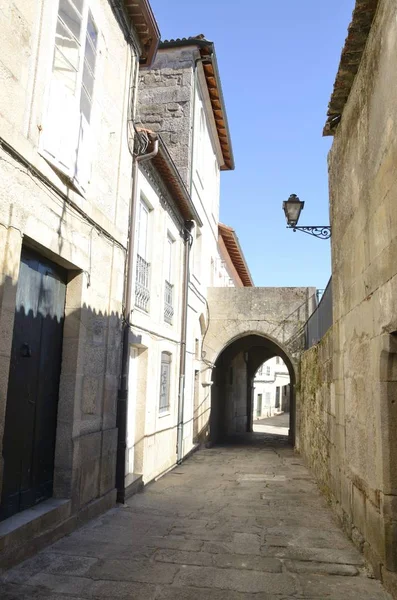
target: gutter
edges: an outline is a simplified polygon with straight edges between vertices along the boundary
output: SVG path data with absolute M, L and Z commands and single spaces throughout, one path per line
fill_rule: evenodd
M 130 205 L 128 251 L 126 265 L 126 282 L 124 302 L 123 337 L 122 359 L 121 366 L 120 387 L 118 392 L 116 425 L 118 429 L 116 476 L 117 501 L 124 504 L 125 500 L 125 471 L 127 440 L 128 385 L 130 358 L 130 317 L 132 309 L 132 289 L 134 262 L 134 245 L 136 218 L 136 211 L 138 184 L 139 165 L 157 156 L 159 144 L 156 138 L 153 150 L 147 154 L 137 155 L 133 154 L 133 185 Z

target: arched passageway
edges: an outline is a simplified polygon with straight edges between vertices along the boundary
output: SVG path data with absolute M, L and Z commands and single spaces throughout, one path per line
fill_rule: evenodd
M 295 369 L 291 359 L 284 349 L 275 341 L 266 336 L 255 333 L 246 333 L 231 341 L 221 352 L 216 360 L 212 373 L 211 402 L 210 435 L 211 442 L 216 443 L 224 441 L 235 434 L 252 432 L 254 390 L 253 386 L 255 375 L 259 367 L 266 361 L 276 356 L 280 356 L 288 368 L 290 380 L 290 416 L 288 437 L 291 444 L 295 444 L 295 417 L 296 413 L 295 390 L 296 378 Z

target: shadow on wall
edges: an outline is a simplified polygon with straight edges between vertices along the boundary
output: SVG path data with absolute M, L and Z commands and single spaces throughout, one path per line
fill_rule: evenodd
M 208 442 L 210 430 L 211 399 L 209 390 L 207 392 L 204 398 L 200 404 L 194 409 L 193 422 L 193 443 L 204 443 Z M 207 387 L 206 390 L 211 389 Z

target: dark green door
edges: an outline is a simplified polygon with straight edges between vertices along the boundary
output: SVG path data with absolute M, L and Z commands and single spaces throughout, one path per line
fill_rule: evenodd
M 32 251 L 24 249 L 22 253 L 18 283 L 10 369 L 9 376 L 3 447 L 4 472 L 0 510 L 0 519 L 4 519 L 45 499 L 52 496 L 57 412 L 66 286 L 66 271 Z

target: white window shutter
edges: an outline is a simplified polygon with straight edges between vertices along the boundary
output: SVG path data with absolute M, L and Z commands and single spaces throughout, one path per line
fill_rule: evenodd
M 85 191 L 87 191 L 88 184 L 90 180 L 92 163 L 91 159 L 92 151 L 92 134 L 90 125 L 82 113 L 80 116 L 80 124 L 78 140 L 76 163 L 75 173 L 74 176 L 79 186 Z
M 78 113 L 76 99 L 66 88 L 63 84 L 56 79 L 52 78 L 50 89 L 48 108 L 43 127 L 42 147 L 45 152 L 53 161 L 55 165 L 68 175 L 72 175 L 76 158 L 78 126 Z

